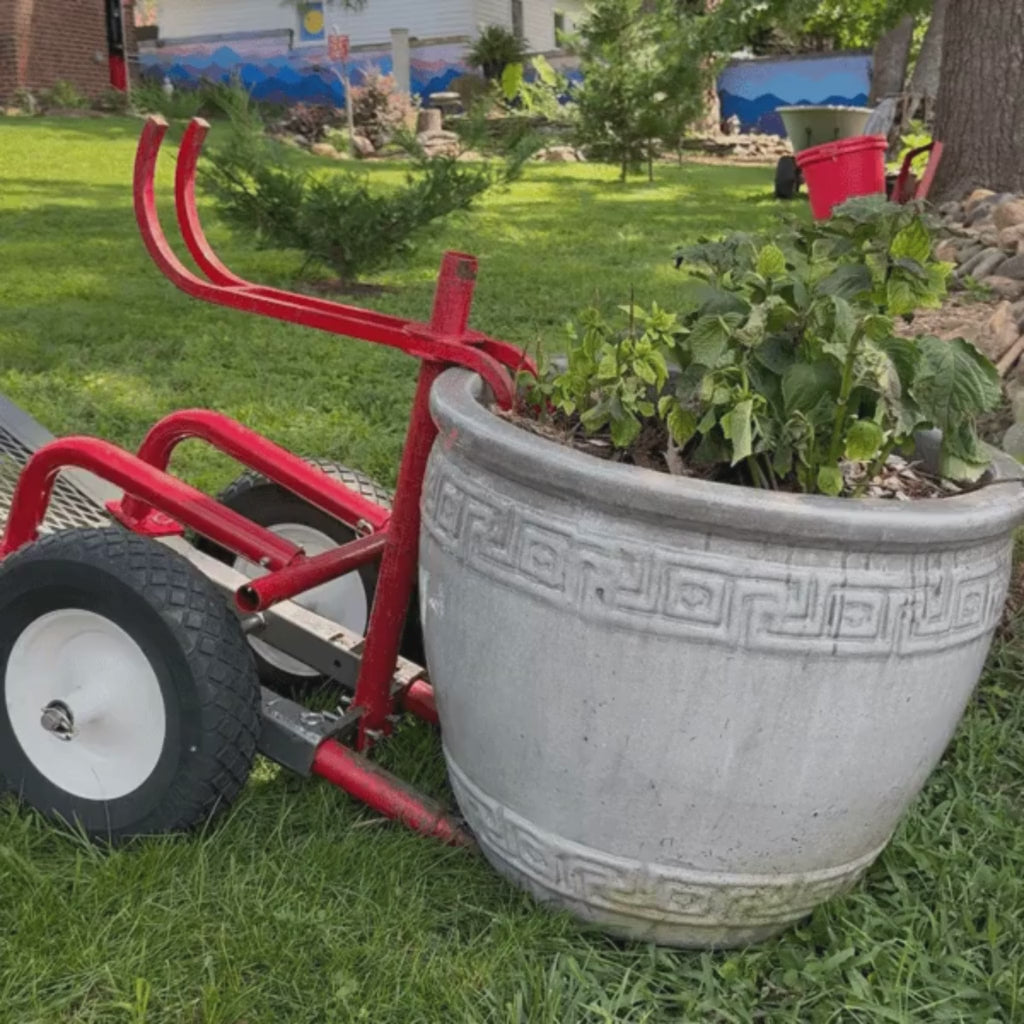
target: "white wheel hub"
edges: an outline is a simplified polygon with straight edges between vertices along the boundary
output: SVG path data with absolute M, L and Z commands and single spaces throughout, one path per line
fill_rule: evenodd
M 294 599 L 299 606 L 335 622 L 356 633 L 365 634 L 369 613 L 369 604 L 364 582 L 358 571 L 353 571 L 303 593 Z M 301 547 L 309 557 L 340 546 L 338 542 L 322 532 L 304 524 L 292 523 L 282 523 L 268 526 L 272 532 Z M 263 659 L 276 668 L 292 675 L 313 678 L 321 673 L 254 636 L 248 640 L 253 648 Z M 248 578 L 253 579 L 266 574 L 267 569 L 240 557 L 234 561 L 234 568 Z
M 98 801 L 113 800 L 133 792 L 149 778 L 163 750 L 166 728 L 164 698 L 154 670 L 143 650 L 127 632 L 108 618 L 83 609 L 69 608 L 49 612 L 32 621 L 16 639 L 8 660 L 4 682 L 6 709 L 15 736 L 32 765 L 55 786 L 75 796 Z

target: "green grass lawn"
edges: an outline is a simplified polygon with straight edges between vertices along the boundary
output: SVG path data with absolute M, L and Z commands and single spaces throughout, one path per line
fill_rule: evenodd
M 1024 1022 L 1024 654 L 1012 628 L 995 644 L 982 689 L 944 761 L 887 851 L 859 887 L 772 943 L 744 952 L 699 954 L 620 944 L 538 909 L 478 861 L 382 823 L 336 790 L 261 765 L 229 817 L 199 836 L 149 840 L 108 855 L 56 830 L 7 801 L 0 805 L 0 1022 L 201 1022 L 207 1024 L 313 1022 L 738 1022 Z M 416 365 L 399 353 L 201 305 L 172 289 L 145 256 L 131 213 L 130 179 L 136 120 L 0 120 L 0 389 L 56 432 L 92 432 L 135 446 L 154 419 L 179 406 L 210 406 L 235 416 L 299 452 L 333 456 L 390 483 L 397 463 Z M 770 225 L 777 215 L 769 168 L 665 167 L 655 183 L 618 184 L 614 167 L 531 166 L 522 181 L 436 232 L 407 262 L 374 279 L 399 290 L 371 300 L 378 309 L 426 318 L 439 254 L 445 247 L 473 251 L 482 261 L 473 326 L 517 343 L 558 349 L 562 323 L 592 300 L 609 309 L 628 299 L 672 305 L 679 283 L 669 259 L 674 245 L 703 233 Z M 434 793 L 445 792 L 439 745 L 429 728 L 412 724 L 384 751 L 385 762 Z M 286 285 L 300 262 L 288 254 L 256 253 L 212 222 L 208 233 L 236 271 Z M 190 480 L 214 489 L 231 478 L 231 466 L 198 446 L 186 446 L 177 465 Z M 370 170 L 384 188 L 403 172 L 391 164 Z M 168 190 L 173 163 L 166 158 L 159 179 Z

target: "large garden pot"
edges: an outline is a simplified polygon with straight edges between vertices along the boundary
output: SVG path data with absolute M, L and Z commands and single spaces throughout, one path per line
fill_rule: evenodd
M 537 896 L 619 935 L 683 946 L 736 946 L 768 937 L 854 884 L 880 852 L 947 745 L 976 684 L 1004 603 L 1011 566 L 1011 530 L 1024 513 L 1024 487 L 1006 479 L 964 496 L 910 503 L 840 500 L 775 493 L 674 477 L 596 459 L 535 436 L 495 416 L 483 403 L 479 379 L 451 369 L 434 386 L 431 411 L 440 428 L 424 490 L 420 585 L 428 663 L 436 692 L 448 768 L 459 806 L 493 866 Z

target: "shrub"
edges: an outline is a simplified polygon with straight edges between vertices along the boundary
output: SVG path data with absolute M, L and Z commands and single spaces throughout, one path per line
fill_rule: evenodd
M 46 109 L 79 109 L 87 106 L 88 102 L 73 84 L 63 80 L 57 80 L 51 88 L 42 91 L 39 98 L 42 106 Z
M 300 136 L 308 145 L 323 141 L 329 129 L 345 126 L 345 115 L 344 111 L 329 105 L 313 105 L 300 103 L 290 107 L 274 127 L 276 131 Z
M 895 318 L 911 318 L 916 308 L 940 305 L 951 266 L 932 259 L 932 239 L 919 211 L 875 196 L 847 201 L 829 221 L 801 226 L 771 241 L 740 234 L 680 250 L 679 257 L 695 275 L 688 287 L 692 305 L 683 313 L 626 306 L 626 329 L 616 329 L 591 309 L 573 330 L 566 369 L 527 383 L 527 400 L 536 410 L 550 409 L 562 428 L 603 436 L 613 448 L 626 453 L 646 430 L 657 433 L 665 456 L 663 468 L 758 486 L 837 495 L 862 493 L 895 451 L 912 452 L 916 433 L 935 427 L 943 433 L 941 472 L 946 480 L 977 481 L 989 461 L 975 431 L 977 415 L 998 405 L 1001 395 L 996 369 L 966 341 L 900 337 L 894 332 Z
M 415 238 L 432 223 L 457 210 L 466 210 L 484 191 L 516 175 L 524 157 L 518 155 L 500 169 L 462 163 L 450 158 L 416 158 L 402 188 L 382 194 L 371 190 L 365 177 L 346 171 L 312 174 L 296 166 L 282 146 L 262 134 L 258 113 L 251 109 L 235 112 L 228 142 L 214 150 L 201 169 L 201 182 L 214 196 L 219 214 L 232 225 L 253 234 L 261 247 L 301 250 L 307 262 L 329 266 L 345 284 L 387 265 L 394 257 L 411 249 Z
M 203 105 L 204 97 L 198 88 L 188 88 L 178 85 L 169 96 L 165 94 L 162 83 L 154 78 L 144 78 L 132 91 L 131 102 L 137 111 L 144 114 L 157 113 L 170 120 L 187 120 L 199 115 Z
M 353 124 L 376 148 L 380 148 L 401 132 L 414 129 L 417 105 L 408 93 L 396 88 L 394 78 L 373 69 L 364 73 L 361 85 L 352 87 Z
M 466 54 L 466 61 L 471 66 L 480 68 L 485 78 L 490 81 L 499 79 L 505 67 L 513 63 L 521 63 L 526 57 L 526 48 L 524 42 L 507 29 L 499 25 L 490 25 L 483 28 Z
M 94 100 L 92 105 L 95 110 L 112 113 L 128 113 L 130 106 L 128 93 L 110 87 Z

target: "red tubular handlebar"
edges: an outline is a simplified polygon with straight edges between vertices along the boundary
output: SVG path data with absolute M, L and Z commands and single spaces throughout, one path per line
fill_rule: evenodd
M 151 466 L 110 442 L 88 437 L 68 437 L 53 441 L 39 449 L 24 466 L 14 492 L 0 552 L 2 558 L 35 539 L 46 512 L 55 480 L 61 469 L 73 467 L 89 471 L 134 495 L 156 505 L 175 520 L 188 525 L 204 536 L 258 563 L 262 561 L 271 569 L 279 570 L 299 559 L 302 553 L 297 546 L 222 505 L 212 498 Z
M 315 507 L 355 528 L 363 523 L 375 532 L 384 529 L 390 517 L 390 512 L 359 494 L 305 461 L 227 416 L 207 410 L 193 409 L 172 413 L 152 427 L 139 447 L 138 458 L 159 469 L 166 470 L 175 446 L 188 439 L 203 439 L 236 460 L 297 495 Z M 131 519 L 141 519 L 148 510 L 146 503 L 129 496 L 122 504 L 123 514 Z
M 514 346 L 464 328 L 460 334 L 439 334 L 433 323 L 439 320 L 437 304 L 432 324 L 424 324 L 300 294 L 253 284 L 231 272 L 212 250 L 202 230 L 196 208 L 194 191 L 196 167 L 208 126 L 201 118 L 192 120 L 183 139 L 175 179 L 176 214 L 182 235 L 205 280 L 186 268 L 171 249 L 162 230 L 156 210 L 154 180 L 156 161 L 168 124 L 161 118 L 153 115 L 146 122 L 137 150 L 134 177 L 134 202 L 137 221 L 147 250 L 164 275 L 187 294 L 208 302 L 367 341 L 388 345 L 429 361 L 463 366 L 483 376 L 501 407 L 509 408 L 514 400 L 514 388 L 507 369 L 534 368 L 529 358 Z M 475 260 L 462 254 L 446 254 L 439 281 L 437 302 L 462 304 L 439 319 L 450 318 L 453 323 L 464 322 L 475 276 Z

